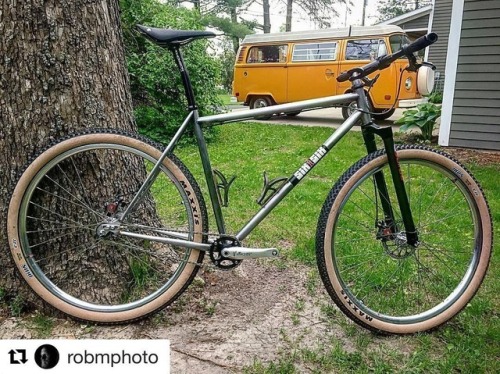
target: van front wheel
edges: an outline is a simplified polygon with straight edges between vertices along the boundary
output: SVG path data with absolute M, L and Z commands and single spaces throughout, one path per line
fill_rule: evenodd
M 383 109 L 381 110 L 374 110 L 378 113 L 377 114 L 373 114 L 373 118 L 374 118 L 377 120 L 385 120 L 391 117 L 394 113 L 395 112 L 395 108 L 390 109 L 392 110 Z
M 353 114 L 357 111 L 357 105 L 356 101 L 354 101 L 344 106 L 342 106 L 342 115 L 345 121 L 347 119 Z

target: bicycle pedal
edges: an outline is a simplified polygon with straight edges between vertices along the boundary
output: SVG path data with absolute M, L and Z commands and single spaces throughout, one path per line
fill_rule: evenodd
M 275 248 L 256 248 L 234 247 L 228 247 L 223 250 L 222 253 L 225 257 L 232 259 L 243 259 L 256 258 L 275 257 L 279 257 L 279 251 Z

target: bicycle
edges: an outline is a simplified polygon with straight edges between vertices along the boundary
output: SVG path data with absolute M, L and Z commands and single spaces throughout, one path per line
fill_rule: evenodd
M 375 82 L 366 76 L 391 65 L 396 58 L 407 57 L 411 70 L 419 67 L 413 53 L 437 41 L 437 35 L 431 33 L 390 55 L 382 56 L 366 65 L 341 74 L 337 79 L 352 81 L 352 93 L 244 111 L 200 117 L 186 67 L 181 54 L 181 47 L 195 39 L 215 36 L 212 32 L 171 30 L 138 26 L 139 31 L 147 38 L 172 52 L 182 77 L 188 105 L 188 115 L 165 149 L 140 135 L 107 129 L 88 130 L 62 139 L 42 150 L 23 171 L 13 192 L 8 211 L 8 235 L 11 252 L 18 269 L 31 288 L 50 305 L 74 318 L 103 323 L 124 323 L 144 318 L 175 301 L 194 279 L 206 252 L 215 267 L 227 270 L 238 266 L 243 259 L 278 256 L 277 248 L 246 248 L 241 243 L 268 214 L 324 157 L 353 126 L 360 122 L 368 154 L 345 172 L 334 185 L 325 201 L 319 217 L 316 236 L 317 262 L 322 281 L 332 299 L 349 318 L 363 327 L 382 333 L 404 334 L 434 329 L 460 312 L 476 293 L 486 273 L 492 249 L 492 222 L 487 202 L 478 183 L 462 165 L 441 151 L 410 145 L 395 146 L 391 127 L 380 127 L 372 122 L 364 89 Z M 268 182 L 260 200 L 262 207 L 236 234 L 227 234 L 222 210 L 230 183 L 211 165 L 201 126 L 350 103 L 355 100 L 358 108 L 290 177 Z M 188 127 L 193 126 L 217 228 L 217 233 L 209 233 L 206 205 L 197 181 L 172 151 Z M 375 136 L 382 138 L 384 148 L 378 149 Z

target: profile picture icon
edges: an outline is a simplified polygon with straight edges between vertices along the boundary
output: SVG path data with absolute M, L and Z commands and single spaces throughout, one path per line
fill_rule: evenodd
M 50 369 L 54 367 L 58 364 L 59 360 L 59 353 L 57 349 L 53 346 L 48 344 L 46 344 L 39 347 L 35 352 L 35 361 L 40 368 L 46 369 Z

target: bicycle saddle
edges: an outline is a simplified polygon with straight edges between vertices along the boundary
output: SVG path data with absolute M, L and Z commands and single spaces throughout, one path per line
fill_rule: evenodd
M 137 25 L 138 30 L 152 41 L 157 44 L 163 47 L 166 47 L 178 45 L 184 45 L 190 42 L 195 39 L 212 37 L 216 37 L 215 33 L 209 31 L 195 30 L 180 30 L 156 28 L 151 27 L 147 26 Z

